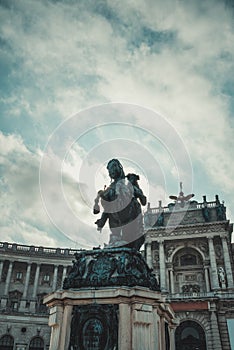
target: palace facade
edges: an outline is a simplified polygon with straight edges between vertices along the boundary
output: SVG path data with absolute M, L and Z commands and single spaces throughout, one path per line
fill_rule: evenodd
M 152 267 L 160 282 L 161 290 L 166 296 L 176 314 L 179 324 L 175 332 L 175 342 L 176 350 L 230 350 L 233 343 L 234 317 L 233 251 L 234 246 L 231 242 L 231 237 L 233 226 L 226 217 L 226 208 L 216 195 L 214 201 L 207 201 L 205 195 L 200 203 L 194 200 L 186 201 L 182 191 L 176 202 L 170 204 L 166 207 L 162 207 L 160 202 L 158 208 L 151 208 L 149 203 L 145 217 L 146 239 L 145 244 L 145 255 L 148 265 Z
M 207 201 L 205 195 L 201 203 L 194 200 L 188 200 L 182 195 L 177 200 L 163 208 L 160 201 L 158 208 L 151 208 L 150 203 L 144 216 L 146 237 L 144 253 L 148 264 L 153 270 L 158 279 L 162 293 L 170 303 L 178 320 L 178 326 L 175 332 L 175 350 L 231 350 L 231 332 L 234 327 L 234 295 L 233 260 L 234 244 L 231 243 L 232 225 L 226 217 L 226 208 L 216 195 L 213 201 Z M 49 349 L 50 339 L 50 328 L 48 324 L 48 311 L 42 300 L 45 295 L 61 288 L 63 280 L 71 268 L 73 256 L 77 250 L 20 245 L 5 242 L 0 244 L 0 350 L 44 350 Z

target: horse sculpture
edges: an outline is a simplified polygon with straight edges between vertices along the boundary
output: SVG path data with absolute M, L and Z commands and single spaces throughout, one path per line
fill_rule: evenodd
M 123 168 L 118 159 L 113 159 L 108 162 L 107 168 L 111 179 L 111 183 L 109 187 L 99 191 L 95 200 L 94 208 L 93 210 L 94 214 L 98 214 L 100 211 L 99 201 L 101 200 L 101 204 L 104 210 L 100 219 L 95 222 L 99 231 L 101 231 L 108 219 L 111 232 L 109 244 L 108 247 L 114 247 L 125 246 L 134 248 L 138 250 L 144 242 L 143 227 L 143 220 L 141 206 L 146 204 L 146 198 L 143 193 L 138 184 L 139 176 L 135 174 L 129 174 L 125 176 Z

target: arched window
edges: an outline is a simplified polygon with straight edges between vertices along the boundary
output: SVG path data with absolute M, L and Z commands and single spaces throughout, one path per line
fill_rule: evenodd
M 197 265 L 197 257 L 193 254 L 185 254 L 180 257 L 180 266 L 196 265 Z
M 196 249 L 192 247 L 184 247 L 176 252 L 173 257 L 174 278 L 169 282 L 174 284 L 174 288 L 170 288 L 173 293 L 195 293 L 204 292 L 209 290 L 209 286 L 207 286 L 205 278 L 205 274 L 202 254 Z
M 5 335 L 0 338 L 0 350 L 13 350 L 14 344 L 14 338 L 12 336 L 8 335 Z
M 196 249 L 192 248 L 186 248 L 182 249 L 176 253 L 173 259 L 173 265 L 176 267 L 192 266 L 196 265 L 196 266 L 200 265 L 200 267 L 203 263 L 202 257 L 201 255 Z
M 40 337 L 34 337 L 30 342 L 29 350 L 44 350 L 44 342 L 42 338 Z
M 175 334 L 175 340 L 176 350 L 206 350 L 206 344 L 205 333 L 202 327 L 197 323 L 193 321 L 183 321 L 177 328 Z

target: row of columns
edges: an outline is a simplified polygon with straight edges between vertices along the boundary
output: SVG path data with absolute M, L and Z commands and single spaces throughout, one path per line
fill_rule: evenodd
M 217 269 L 216 256 L 214 248 L 213 237 L 208 237 L 209 254 L 210 262 L 210 272 L 211 276 L 212 289 L 220 289 Z M 233 288 L 234 287 L 232 270 L 230 258 L 227 241 L 226 237 L 221 237 L 222 241 L 223 252 L 225 269 L 229 288 Z M 162 291 L 167 291 L 166 278 L 167 274 L 165 260 L 164 241 L 159 241 L 159 255 L 160 277 L 160 286 Z M 146 259 L 148 264 L 152 269 L 152 243 L 147 241 L 146 246 Z M 168 269 L 169 274 L 169 278 L 170 292 L 174 294 L 174 272 L 172 267 Z M 204 268 L 206 288 L 207 292 L 211 291 L 210 290 L 209 270 L 209 266 L 205 264 Z
M 10 261 L 9 264 L 6 279 L 4 291 L 4 296 L 7 296 L 9 291 L 10 284 L 12 275 L 14 261 Z M 27 293 L 29 285 L 31 270 L 32 264 L 30 261 L 27 265 L 26 276 L 25 275 L 24 288 L 22 298 L 25 299 L 27 298 Z M 36 298 L 37 294 L 39 279 L 40 274 L 41 264 L 37 264 L 35 275 L 34 282 L 32 297 L 32 298 Z M 52 285 L 52 291 L 55 291 L 57 287 L 58 271 L 59 265 L 55 265 L 54 268 L 53 280 Z M 67 266 L 63 266 L 62 283 L 67 273 Z M 2 277 L 3 267 L 4 261 L 0 261 L 0 281 Z M 62 284 L 61 287 L 62 289 Z

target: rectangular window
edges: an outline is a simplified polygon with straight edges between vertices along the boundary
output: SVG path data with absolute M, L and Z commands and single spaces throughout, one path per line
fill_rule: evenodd
M 21 280 L 23 276 L 23 273 L 21 272 L 17 272 L 16 274 L 16 278 L 17 280 Z
M 12 302 L 11 303 L 11 309 L 14 310 L 18 310 L 18 302 L 14 301 Z
M 49 282 L 50 280 L 50 275 L 46 274 L 45 276 L 44 274 L 43 281 L 45 282 Z
M 27 349 L 27 345 L 25 344 L 26 345 L 22 344 L 16 344 L 16 350 L 26 350 Z

